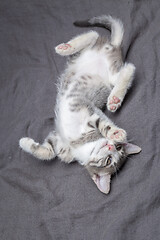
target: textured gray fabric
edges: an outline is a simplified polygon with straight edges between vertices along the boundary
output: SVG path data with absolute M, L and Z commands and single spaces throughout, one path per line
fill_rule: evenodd
M 159 77 L 160 65 L 160 1 L 102 0 L 72 0 L 68 1 L 62 0 L 13 0 L 0 0 L 0 7 L 0 123 L 0 140 L 1 144 L 0 151 L 0 240 L 63 240 L 107 240 L 158 240 L 160 235 L 160 176 L 159 172 L 160 166 L 160 149 L 159 145 L 160 119 L 159 103 L 160 97 L 160 81 Z M 77 34 L 81 33 L 86 29 L 76 28 L 71 23 L 78 19 L 83 19 L 104 14 L 110 14 L 121 19 L 124 23 L 125 33 L 123 44 L 123 53 L 127 60 L 135 64 L 137 68 L 135 80 L 132 87 L 128 93 L 121 109 L 117 113 L 108 115 L 114 120 L 118 126 L 124 128 L 128 133 L 128 138 L 143 148 L 141 154 L 130 157 L 121 171 L 112 180 L 111 191 L 109 195 L 102 194 L 96 187 L 83 167 L 75 163 L 68 165 L 62 163 L 56 159 L 51 162 L 41 162 L 20 150 L 18 146 L 18 139 L 24 136 L 29 136 L 41 142 L 53 128 L 54 116 L 54 107 L 56 96 L 56 79 L 65 66 L 65 59 L 55 54 L 54 47 L 61 42 L 65 42 Z M 107 36 L 108 32 L 102 29 L 97 30 Z

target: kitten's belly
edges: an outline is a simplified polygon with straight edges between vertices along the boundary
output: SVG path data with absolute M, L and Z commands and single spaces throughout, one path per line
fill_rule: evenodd
M 109 76 L 109 65 L 106 57 L 104 54 L 91 50 L 89 50 L 85 52 L 78 58 L 76 63 L 77 71 L 78 72 L 81 74 L 85 74 L 87 73 L 93 75 L 97 75 L 99 76 L 106 81 Z
M 86 132 L 85 131 L 85 127 L 89 116 L 88 112 L 86 108 L 84 108 L 77 112 L 74 112 L 70 111 L 69 107 L 69 103 L 64 99 L 62 99 L 59 105 L 59 109 L 57 119 L 57 124 L 58 130 L 62 138 L 67 141 L 73 141 L 81 137 L 82 133 Z

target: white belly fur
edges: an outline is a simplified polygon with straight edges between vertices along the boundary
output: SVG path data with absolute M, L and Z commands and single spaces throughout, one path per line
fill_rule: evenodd
M 85 108 L 77 112 L 74 112 L 70 111 L 69 107 L 69 103 L 67 102 L 65 98 L 64 97 L 61 101 L 59 108 L 60 109 L 58 115 L 58 122 L 60 133 L 64 140 L 65 139 L 71 141 L 71 140 L 75 140 L 80 137 L 83 132 L 85 132 L 85 128 L 89 115 L 87 109 Z
M 102 54 L 99 52 L 91 50 L 87 50 L 89 51 L 84 52 L 79 58 L 76 63 L 77 73 L 84 74 L 86 74 L 97 75 L 103 79 L 107 79 L 109 73 L 108 72 L 108 64 L 106 56 L 102 53 Z

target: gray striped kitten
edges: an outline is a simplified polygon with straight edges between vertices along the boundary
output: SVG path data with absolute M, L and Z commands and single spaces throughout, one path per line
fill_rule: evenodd
M 121 45 L 124 31 L 122 22 L 110 16 L 93 17 L 86 21 L 74 22 L 78 26 L 100 26 L 111 29 L 111 39 L 109 40 L 105 37 L 101 37 L 96 31 L 90 31 L 78 36 L 65 43 L 58 45 L 55 49 L 58 54 L 69 57 L 67 66 L 64 72 L 59 79 L 58 91 L 55 114 L 56 112 L 56 129 L 48 135 L 43 144 L 36 143 L 32 138 L 22 138 L 19 143 L 21 148 L 25 151 L 30 153 L 41 160 L 50 160 L 57 156 L 64 162 L 69 163 L 76 160 L 87 169 L 91 177 L 100 191 L 107 194 L 110 189 L 110 180 L 111 176 L 123 163 L 127 155 L 132 154 L 139 153 L 142 149 L 134 144 L 127 143 L 126 131 L 118 127 L 101 111 L 102 107 L 106 104 L 109 111 L 114 112 L 120 107 L 127 91 L 131 85 L 135 71 L 135 65 L 128 63 L 123 63 L 121 52 Z

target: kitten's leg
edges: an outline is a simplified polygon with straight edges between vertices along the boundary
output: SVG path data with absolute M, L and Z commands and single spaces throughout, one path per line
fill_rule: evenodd
M 82 34 L 74 38 L 68 42 L 67 43 L 63 43 L 55 47 L 55 51 L 59 54 L 63 56 L 71 55 L 82 50 L 83 49 L 87 47 L 92 47 L 96 42 L 99 35 L 98 33 L 94 31 L 90 31 L 90 32 Z
M 126 131 L 122 129 L 117 127 L 102 111 L 95 107 L 94 112 L 94 113 L 90 118 L 88 124 L 91 128 L 92 127 L 96 128 L 100 132 L 103 137 L 108 138 L 115 141 L 116 142 L 125 142 L 127 138 L 127 136 Z
M 37 158 L 43 160 L 50 160 L 56 156 L 55 152 L 51 144 L 47 142 L 45 142 L 42 144 L 36 143 L 33 139 L 26 137 L 25 138 L 21 138 L 19 142 L 20 147 L 25 151 L 31 154 Z
M 36 143 L 33 139 L 27 137 L 20 139 L 19 144 L 22 149 L 27 152 L 31 154 L 37 158 L 43 160 L 50 160 L 57 156 L 63 161 L 68 163 L 72 161 L 73 159 L 73 157 L 71 155 L 70 148 L 63 144 L 63 143 L 59 135 L 54 132 L 51 132 L 45 140 L 43 144 Z
M 98 127 L 99 130 L 103 137 L 104 136 L 106 138 L 110 139 L 116 142 L 125 142 L 127 138 L 127 136 L 126 131 L 120 128 L 119 128 L 111 122 L 106 121 L 101 119 L 99 122 Z
M 107 107 L 109 111 L 114 112 L 120 107 L 123 100 L 128 89 L 131 85 L 135 71 L 135 67 L 134 65 L 129 63 L 130 64 L 125 64 L 120 71 L 118 76 L 114 84 L 114 87 L 111 92 L 108 98 Z
M 63 142 L 61 138 L 57 133 L 53 132 L 51 132 L 48 136 L 45 141 L 50 143 L 50 144 L 54 145 L 55 153 L 56 151 L 56 156 L 60 158 L 63 162 L 69 163 L 73 161 L 74 161 L 73 156 L 72 156 L 70 147 Z

